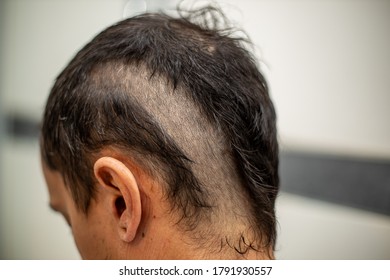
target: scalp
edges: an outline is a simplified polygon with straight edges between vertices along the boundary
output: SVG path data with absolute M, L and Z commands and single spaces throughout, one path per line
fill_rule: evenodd
M 129 98 L 135 103 L 144 108 L 147 113 L 150 122 L 156 124 L 168 141 L 173 141 L 187 158 L 191 170 L 200 184 L 205 198 L 205 202 L 212 214 L 207 214 L 207 227 L 220 228 L 227 226 L 220 222 L 230 218 L 240 220 L 248 220 L 249 213 L 244 202 L 248 199 L 241 180 L 237 171 L 229 142 L 221 128 L 216 123 L 212 123 L 205 115 L 199 105 L 192 100 L 186 90 L 182 85 L 175 88 L 165 76 L 156 74 L 152 76 L 149 70 L 143 65 L 126 65 L 120 62 L 111 62 L 95 67 L 92 72 L 91 79 L 97 88 L 109 88 L 113 92 L 123 91 L 127 93 Z M 164 177 L 163 181 L 169 182 L 169 178 Z M 152 174 L 158 177 L 159 174 Z
M 42 154 L 50 168 L 60 170 L 69 184 L 75 201 L 83 211 L 87 211 L 90 199 L 94 196 L 94 182 L 91 172 L 90 156 L 107 146 L 113 145 L 137 157 L 153 176 L 159 177 L 166 186 L 166 194 L 172 203 L 172 209 L 179 210 L 184 230 L 196 230 L 200 239 L 211 233 L 215 240 L 235 236 L 250 248 L 254 242 L 259 246 L 273 246 L 276 238 L 274 204 L 279 185 L 278 172 L 278 149 L 276 133 L 276 117 L 265 80 L 259 71 L 253 57 L 244 47 L 242 39 L 232 37 L 228 30 L 220 30 L 193 24 L 189 18 L 173 18 L 159 14 L 146 14 L 125 20 L 103 31 L 81 50 L 58 77 L 47 102 L 42 130 Z M 243 232 L 251 231 L 250 238 L 243 239 Z

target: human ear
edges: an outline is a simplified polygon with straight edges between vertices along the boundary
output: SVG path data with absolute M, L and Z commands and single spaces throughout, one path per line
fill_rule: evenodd
M 111 213 L 117 222 L 119 235 L 122 240 L 126 242 L 132 242 L 136 236 L 138 228 L 140 225 L 142 212 L 140 191 L 139 186 L 131 170 L 121 161 L 111 157 L 101 157 L 94 163 L 94 174 L 98 182 L 104 190 L 110 204 Z

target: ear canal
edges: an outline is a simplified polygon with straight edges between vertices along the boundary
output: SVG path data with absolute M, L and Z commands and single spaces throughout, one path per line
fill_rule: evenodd
M 126 209 L 126 204 L 123 197 L 121 196 L 122 197 L 118 197 L 115 201 L 115 207 L 119 218 L 121 216 Z

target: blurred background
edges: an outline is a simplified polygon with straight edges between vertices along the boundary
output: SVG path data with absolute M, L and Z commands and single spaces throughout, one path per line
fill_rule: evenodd
M 293 1 L 233 0 L 217 1 L 235 25 L 245 29 L 254 43 L 260 66 L 267 79 L 277 111 L 281 153 L 281 192 L 277 203 L 278 229 L 279 234 L 276 256 L 280 259 L 390 259 L 390 1 L 370 0 L 353 0 L 333 1 L 328 0 Z M 147 10 L 172 10 L 178 1 L 72 0 L 0 0 L 0 252 L 0 259 L 79 259 L 70 230 L 62 218 L 48 208 L 48 197 L 40 168 L 38 141 L 38 129 L 46 98 L 55 78 L 78 50 L 101 30 L 125 17 Z

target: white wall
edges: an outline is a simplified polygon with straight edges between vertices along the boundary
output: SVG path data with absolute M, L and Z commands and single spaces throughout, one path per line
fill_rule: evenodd
M 306 198 L 285 193 L 281 193 L 277 201 L 278 236 L 278 240 L 275 253 L 278 259 L 338 259 L 342 260 L 347 259 L 357 260 L 364 259 L 390 259 L 390 217 L 343 206 Z
M 245 1 L 246 5 L 240 5 L 244 26 L 261 52 L 261 58 L 268 68 L 266 70 L 272 94 L 276 104 L 279 118 L 279 128 L 282 145 L 287 148 L 313 149 L 337 153 L 390 158 L 390 109 L 390 51 L 390 1 L 353 0 L 333 1 L 329 0 L 261 1 Z
M 122 18 L 125 0 L 88 0 L 76 1 L 58 0 L 54 1 L 48 0 L 2 0 L 3 17 L 1 21 L 5 23 L 0 41 L 2 62 L 0 66 L 0 88 L 3 114 L 20 114 L 36 120 L 40 120 L 46 98 L 56 76 L 78 49 L 104 28 L 116 22 Z M 49 210 L 46 189 L 40 169 L 38 142 L 15 141 L 2 135 L 2 153 L 0 166 L 4 167 L 1 173 L 0 206 L 0 258 L 19 259 L 68 259 L 79 258 L 68 227 L 60 216 Z
M 5 32 L 1 42 L 1 51 L 6 54 L 2 63 L 1 67 L 6 69 L 2 78 L 1 91 L 4 95 L 4 101 L 7 107 L 6 111 L 16 111 L 40 117 L 46 97 L 55 77 L 75 53 L 79 49 L 95 35 L 104 28 L 121 19 L 124 5 L 124 0 L 96 0 L 69 1 L 61 0 L 57 1 L 43 0 L 30 1 L 26 0 L 5 0 Z
M 281 144 L 284 149 L 303 149 L 331 153 L 390 158 L 389 104 L 390 72 L 390 2 L 374 0 L 312 1 L 234 1 L 223 1 L 229 15 L 245 28 L 255 43 L 262 62 L 262 67 L 268 79 L 279 117 L 278 121 Z M 88 0 L 78 1 L 56 0 L 4 0 L 2 4 L 4 31 L 1 35 L 0 89 L 3 113 L 19 113 L 35 119 L 40 119 L 46 97 L 55 77 L 79 48 L 105 27 L 121 19 L 125 1 L 117 0 Z M 50 212 L 47 206 L 48 200 L 39 166 L 38 143 L 10 140 L 2 135 L 1 175 L 0 203 L 0 257 L 32 259 L 49 258 L 78 258 L 69 230 L 60 217 Z M 380 244 L 390 244 L 389 218 L 283 194 L 278 203 L 279 220 L 281 225 L 278 257 L 286 258 L 390 258 L 388 247 Z M 362 232 L 357 239 L 349 239 L 348 247 L 344 241 L 355 232 Z M 308 243 L 308 233 L 319 238 Z M 339 250 L 330 250 L 329 243 L 336 245 Z M 299 234 L 306 225 L 306 234 Z M 317 226 L 319 221 L 323 221 L 322 227 Z M 387 249 L 385 253 L 377 248 Z M 239 6 L 233 9 L 231 5 Z

